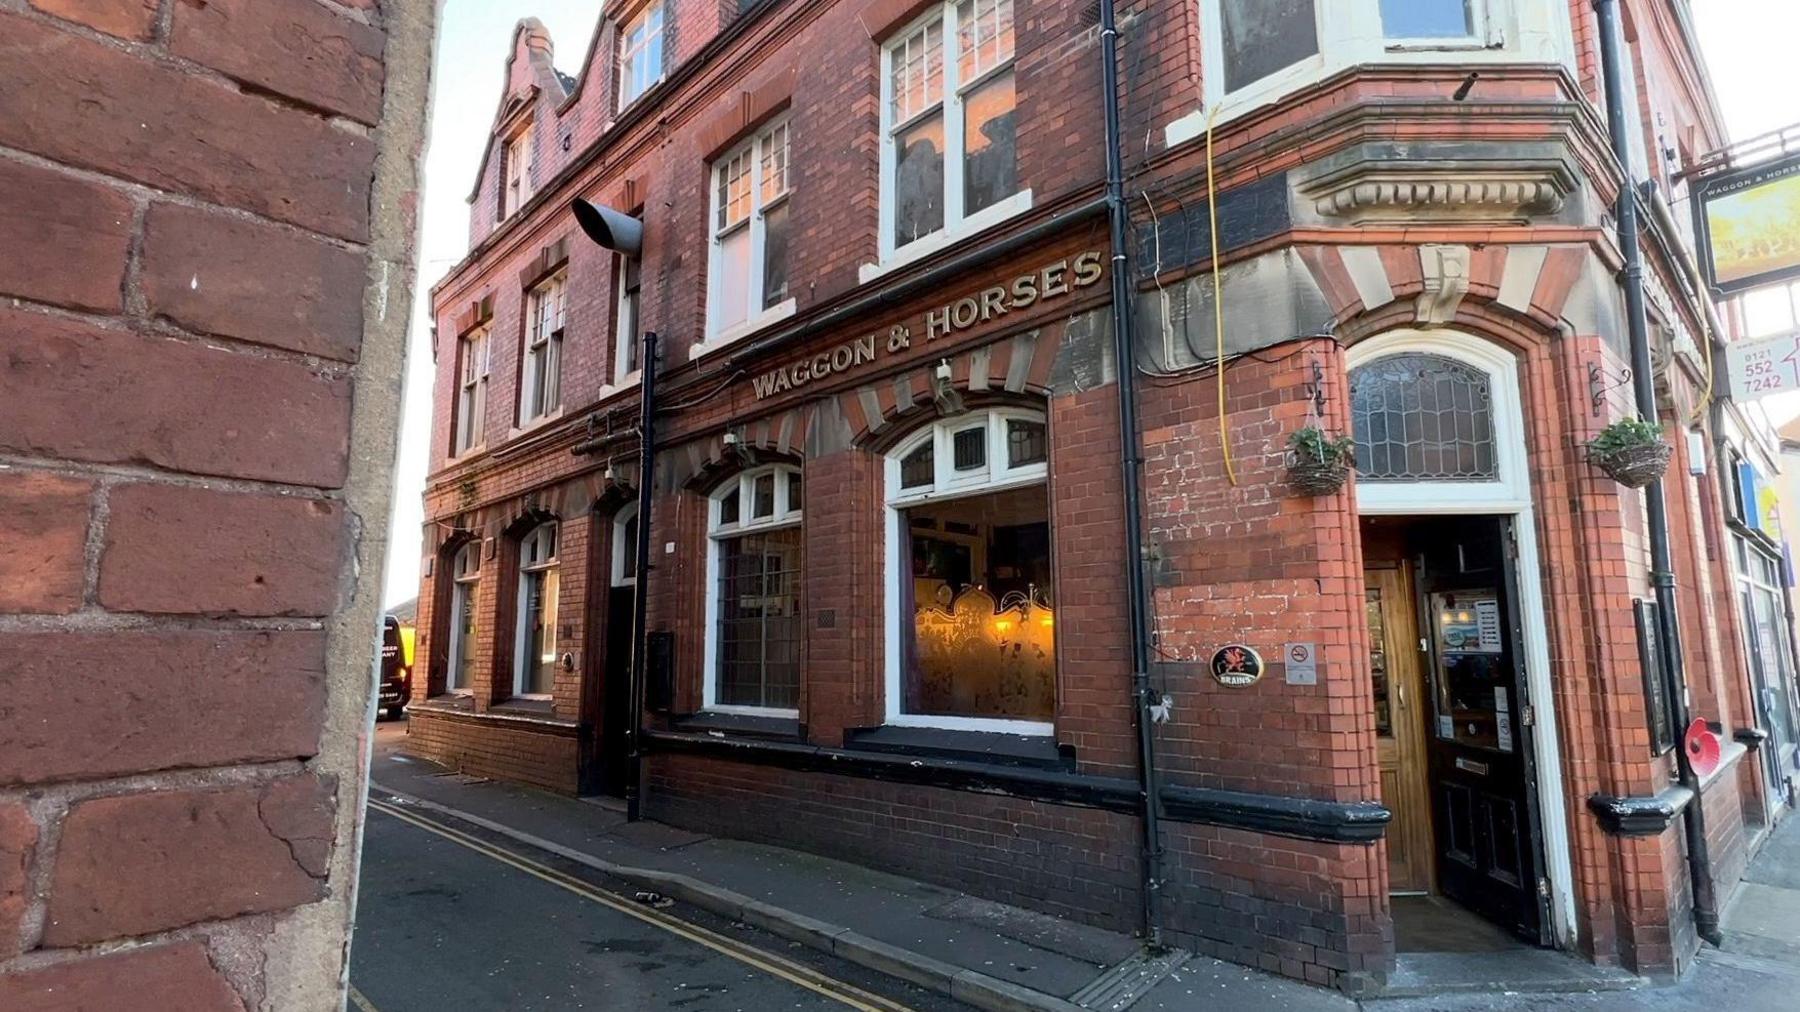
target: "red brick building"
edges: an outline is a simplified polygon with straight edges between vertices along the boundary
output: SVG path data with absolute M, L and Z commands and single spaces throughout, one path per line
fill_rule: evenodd
M 1682 170 L 1725 142 L 1683 2 L 1624 4 L 1625 167 L 1608 140 L 1597 14 L 1586 2 L 1271 4 L 1149 2 L 1122 9 L 1118 77 L 1128 242 L 1117 260 L 1109 240 L 1100 32 L 1090 5 L 992 1 L 706 4 L 640 1 L 608 8 L 575 79 L 557 73 L 541 26 L 522 21 L 472 207 L 472 253 L 434 289 L 437 376 L 420 624 L 427 669 L 411 705 L 412 749 L 466 770 L 572 792 L 625 790 L 634 595 L 648 599 L 642 804 L 657 819 L 823 851 L 1115 928 L 1155 927 L 1167 941 L 1355 993 L 1380 986 L 1407 954 L 1414 908 L 1466 910 L 1527 943 L 1654 975 L 1679 971 L 1696 952 L 1695 876 L 1724 898 L 1763 829 L 1786 804 L 1790 765 L 1745 760 L 1773 733 L 1752 693 L 1743 617 L 1727 602 L 1742 559 L 1777 547 L 1730 517 L 1724 454 L 1762 436 L 1743 411 L 1705 396 L 1720 333 L 1684 268 L 1685 216 Z M 1715 723 L 1726 756 L 1696 798 L 1679 781 L 1662 667 L 1642 660 L 1637 602 L 1653 599 L 1650 500 L 1587 463 L 1584 443 L 1634 409 L 1623 247 L 1612 216 L 1627 176 L 1645 187 L 1643 241 L 1658 415 L 1676 452 L 1665 483 L 1680 650 L 1693 713 Z M 1356 479 L 1336 493 L 1309 494 L 1290 477 L 1290 435 L 1304 428 L 1357 439 Z M 1143 522 L 1153 763 L 1141 757 L 1125 516 L 1136 504 Z M 1111 271 L 1127 270 L 1142 496 L 1126 495 Z M 642 247 L 631 257 L 588 241 L 569 211 L 578 198 L 642 220 Z M 642 333 L 659 335 L 653 465 L 640 462 Z M 650 483 L 649 567 L 637 568 L 639 479 Z M 1704 810 L 1707 860 L 1688 863 L 1684 819 Z M 1144 784 L 1159 802 L 1147 861 Z

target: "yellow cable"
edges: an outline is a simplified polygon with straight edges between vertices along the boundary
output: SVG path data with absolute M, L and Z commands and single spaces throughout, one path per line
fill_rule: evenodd
M 1226 416 L 1224 326 L 1218 223 L 1213 155 L 1213 136 L 1218 106 L 1216 102 L 1207 117 L 1205 136 L 1209 223 L 1212 261 L 1213 297 L 1215 312 L 1216 356 L 1216 394 L 1219 419 L 1219 433 L 1226 475 L 1231 485 L 1238 485 L 1229 444 L 1229 430 Z

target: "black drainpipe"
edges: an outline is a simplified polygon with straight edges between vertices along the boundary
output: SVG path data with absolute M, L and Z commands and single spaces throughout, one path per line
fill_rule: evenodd
M 628 725 L 628 774 L 626 782 L 627 821 L 637 821 L 641 818 L 642 798 L 643 717 L 645 698 L 647 643 L 647 612 L 650 565 L 652 490 L 654 475 L 654 425 L 658 338 L 654 332 L 646 332 L 643 339 L 641 367 L 637 520 L 636 568 L 629 691 L 631 719 Z
M 1667 663 L 1669 713 L 1677 748 L 1679 782 L 1694 794 L 1684 809 L 1686 847 L 1693 897 L 1693 912 L 1698 936 L 1718 947 L 1722 942 L 1710 858 L 1707 844 L 1700 782 L 1689 760 L 1683 736 L 1690 719 L 1676 602 L 1667 513 L 1660 479 L 1644 488 L 1650 541 L 1652 578 Z M 1656 401 L 1654 365 L 1649 345 L 1637 197 L 1632 179 L 1627 114 L 1622 76 L 1621 33 L 1617 0 L 1593 0 L 1598 22 L 1607 117 L 1612 149 L 1626 177 L 1616 207 L 1618 241 L 1624 261 L 1623 280 L 1634 387 L 1639 413 L 1644 419 L 1661 423 Z
M 1135 398 L 1135 340 L 1126 248 L 1127 206 L 1124 197 L 1116 48 L 1117 27 L 1113 0 L 1099 0 L 1106 165 L 1106 195 L 1110 228 L 1111 266 L 1111 312 L 1121 434 L 1129 619 L 1132 648 L 1132 694 L 1138 742 L 1143 841 L 1141 896 L 1142 935 L 1151 946 L 1162 943 L 1157 899 L 1162 880 L 1159 817 L 1160 792 L 1156 773 L 1149 673 L 1150 650 L 1144 562 L 1140 484 L 1141 454 Z

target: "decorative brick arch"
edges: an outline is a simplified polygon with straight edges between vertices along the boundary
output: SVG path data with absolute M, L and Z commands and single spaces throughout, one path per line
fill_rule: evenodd
M 904 417 L 922 408 L 928 409 L 943 389 L 970 397 L 1034 394 L 1046 397 L 1050 392 L 1050 380 L 1058 346 L 1051 331 L 1042 328 L 960 352 L 948 358 L 925 362 L 899 375 L 880 380 L 834 395 L 854 443 L 865 444 Z M 951 371 L 948 380 L 939 379 L 939 366 L 947 361 Z
M 1549 331 L 1562 331 L 1571 297 L 1594 251 L 1585 243 L 1471 245 L 1446 244 L 1355 246 L 1299 246 L 1298 253 L 1319 286 L 1332 313 L 1331 326 L 1340 329 L 1361 318 L 1379 314 L 1387 326 L 1439 327 L 1459 322 L 1468 305 L 1486 305 L 1504 317 L 1529 321 Z

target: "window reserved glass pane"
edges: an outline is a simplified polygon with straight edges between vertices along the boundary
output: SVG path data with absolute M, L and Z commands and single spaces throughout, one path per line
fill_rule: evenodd
M 958 472 L 981 469 L 986 463 L 986 452 L 987 430 L 984 426 L 957 431 L 953 436 L 953 466 Z
M 616 339 L 617 375 L 622 376 L 636 370 L 641 336 L 641 265 L 636 257 L 623 257 L 620 271 L 619 314 Z
M 1220 0 L 1225 88 L 1227 92 L 1235 91 L 1319 53 L 1315 0 Z
M 718 521 L 721 525 L 738 523 L 741 515 L 740 496 L 737 485 L 734 481 L 731 491 L 720 499 L 720 512 Z
M 929 486 L 934 483 L 934 449 L 932 441 L 928 440 L 901 461 L 901 488 L 911 488 Z
M 920 29 L 894 47 L 891 53 L 892 121 L 899 124 L 941 101 L 943 92 L 942 21 L 934 21 Z
M 789 126 L 785 122 L 771 129 L 761 144 L 762 155 L 761 174 L 762 201 L 766 204 L 773 202 L 788 191 L 790 183 L 788 177 L 789 155 Z
M 1012 57 L 1014 45 L 1013 0 L 963 0 L 958 6 L 958 59 L 959 81 L 967 82 Z
M 1385 37 L 1395 39 L 1460 38 L 1474 34 L 1473 14 L 1469 0 L 1380 0 L 1380 9 Z
M 716 276 L 719 287 L 715 304 L 715 322 L 719 329 L 727 328 L 747 319 L 752 248 L 750 228 L 740 227 L 719 240 L 718 247 L 719 264 Z
M 964 101 L 965 132 L 964 143 L 964 214 L 973 214 L 1018 191 L 1015 116 L 1014 74 L 1009 69 L 967 92 Z
M 1046 429 L 1044 423 L 1010 418 L 1007 422 L 1008 466 L 1014 468 L 1030 464 L 1041 463 L 1047 461 L 1047 448 Z
M 917 122 L 896 134 L 894 141 L 896 157 L 894 177 L 895 190 L 894 245 L 898 247 L 942 229 L 945 221 L 944 196 L 945 147 L 943 115 L 941 111 Z
M 717 680 L 715 698 L 722 705 L 792 709 L 798 706 L 802 628 L 798 594 L 800 574 L 800 530 L 790 528 L 718 541 L 719 554 Z
M 763 221 L 764 244 L 763 253 L 763 279 L 761 308 L 768 309 L 788 299 L 788 203 L 784 202 L 764 212 Z
M 773 517 L 775 508 L 775 475 L 771 473 L 758 476 L 754 481 L 753 490 L 752 519 L 761 519 Z
M 617 535 L 621 541 L 621 578 L 627 580 L 635 579 L 637 574 L 638 517 L 634 514 L 619 526 Z
M 968 717 L 1049 721 L 1055 710 L 1055 620 L 1051 595 L 1050 537 L 1046 488 L 1036 486 L 913 507 L 904 511 L 902 557 L 911 559 L 910 600 L 905 606 L 913 620 L 902 628 L 904 668 L 903 701 L 907 713 Z
M 452 610 L 460 624 L 457 632 L 456 655 L 450 667 L 450 689 L 466 689 L 471 687 L 473 682 L 476 635 L 475 608 L 475 583 L 457 583 L 454 588 L 455 603 Z
M 795 471 L 788 474 L 788 495 L 787 504 L 789 512 L 796 512 L 802 510 L 803 502 L 802 476 L 800 472 Z

